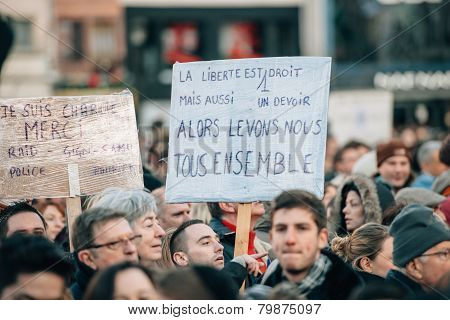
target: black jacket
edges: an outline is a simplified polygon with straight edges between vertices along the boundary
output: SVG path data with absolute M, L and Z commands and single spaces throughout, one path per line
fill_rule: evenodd
M 227 228 L 220 220 L 216 218 L 212 218 L 210 222 L 210 226 L 217 235 L 219 236 L 221 244 L 224 246 L 224 257 L 225 267 L 234 257 L 234 250 L 236 233 Z M 246 271 L 247 283 L 247 287 L 257 283 L 258 278 L 252 275 L 247 275 Z M 240 271 L 238 277 L 243 274 Z M 239 267 L 244 268 L 240 264 Z
M 396 270 L 390 270 L 387 275 L 386 282 L 394 285 L 398 287 L 404 291 L 405 295 L 409 298 L 413 298 L 419 296 L 425 296 L 426 294 L 421 285 L 410 278 L 401 272 Z
M 322 250 L 322 254 L 326 255 L 330 259 L 332 266 L 330 270 L 328 271 L 322 284 L 314 288 L 307 296 L 308 299 L 317 300 L 325 300 L 348 299 L 353 290 L 363 285 L 363 283 L 353 269 L 343 262 L 339 257 L 327 250 Z M 278 264 L 276 268 L 271 273 L 266 275 L 261 283 L 262 284 L 267 286 L 274 287 L 278 284 L 284 281 L 288 281 L 284 275 L 283 275 L 281 266 Z
M 385 283 L 385 279 L 381 277 L 367 272 L 359 271 L 355 271 L 362 281 L 364 285 L 381 284 L 381 285 Z
M 223 273 L 225 273 L 231 278 L 238 289 L 237 295 L 238 293 L 239 295 L 239 290 L 242 285 L 247 278 L 247 269 L 240 264 L 234 262 L 230 262 L 225 264 L 223 269 L 222 270 Z
M 70 288 L 72 295 L 73 299 L 78 300 L 82 300 L 88 285 L 90 281 L 94 275 L 96 271 L 89 267 L 83 263 L 75 256 L 75 261 L 77 266 L 77 270 L 75 274 L 75 280 L 73 284 L 72 284 Z

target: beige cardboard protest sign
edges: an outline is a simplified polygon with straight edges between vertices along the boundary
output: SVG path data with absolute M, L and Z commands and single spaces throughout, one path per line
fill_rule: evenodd
M 70 187 L 69 167 L 78 165 L 79 187 L 80 195 L 95 194 L 108 187 L 114 186 L 142 188 L 143 184 L 141 163 L 133 98 L 130 91 L 126 90 L 118 94 L 93 96 L 31 98 L 0 100 L 0 199 L 12 199 L 42 197 L 62 197 L 77 196 Z

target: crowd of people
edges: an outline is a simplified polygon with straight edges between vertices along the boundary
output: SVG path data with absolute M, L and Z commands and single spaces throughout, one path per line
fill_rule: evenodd
M 423 141 L 410 145 L 400 138 L 378 144 L 373 150 L 363 143 L 352 141 L 338 149 L 333 148 L 331 138 L 327 150 L 325 193 L 322 200 L 302 189 L 281 191 L 270 203 L 252 202 L 248 251 L 240 256 L 234 256 L 238 203 L 223 202 L 170 204 L 165 201 L 164 178 L 165 164 L 155 159 L 144 171 L 145 189 L 109 188 L 100 193 L 82 199 L 83 210 L 73 223 L 69 237 L 64 199 L 35 199 L 12 203 L 0 200 L 0 299 L 250 299 L 449 299 L 450 295 L 450 135 L 443 139 Z

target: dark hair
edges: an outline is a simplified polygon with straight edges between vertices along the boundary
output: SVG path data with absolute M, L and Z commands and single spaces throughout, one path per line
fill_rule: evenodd
M 316 196 L 309 192 L 301 190 L 291 190 L 287 191 L 284 191 L 273 200 L 272 207 L 270 217 L 271 224 L 273 222 L 273 218 L 276 211 L 281 209 L 285 209 L 300 208 L 308 210 L 313 216 L 314 221 L 320 230 L 327 227 L 327 223 L 326 212 L 325 208 L 322 202 Z
M 164 275 L 159 282 L 159 288 L 164 297 L 168 299 L 179 300 L 233 300 L 238 298 L 239 289 L 235 283 L 226 272 L 223 272 L 208 266 L 195 265 L 190 267 L 173 269 Z
M 344 209 L 347 197 L 349 192 L 352 191 L 356 192 L 360 198 L 362 203 L 362 198 L 360 192 L 357 187 L 355 183 L 352 181 L 350 181 L 344 185 L 341 192 L 340 215 L 341 213 L 342 215 L 342 210 Z
M 47 229 L 47 224 L 41 213 L 37 209 L 30 205 L 26 202 L 19 202 L 5 208 L 1 213 L 0 222 L 0 240 L 5 239 L 8 231 L 8 220 L 13 216 L 20 213 L 25 212 L 32 212 L 36 214 L 40 218 L 43 223 L 45 229 Z
M 208 202 L 207 204 L 209 212 L 210 212 L 212 217 L 214 218 L 221 219 L 222 215 L 222 211 L 219 205 L 219 202 Z
M 171 257 L 172 257 L 175 252 L 179 252 L 180 251 L 184 252 L 187 250 L 185 245 L 186 243 L 184 236 L 185 232 L 185 229 L 192 225 L 199 224 L 205 224 L 202 220 L 198 219 L 192 219 L 194 220 L 190 220 L 186 221 L 179 226 L 173 233 L 170 239 L 170 243 L 169 245 Z
M 448 166 L 450 166 L 450 133 L 444 140 L 440 149 L 439 154 L 439 160 L 443 163 Z
M 359 141 L 353 140 L 346 143 L 346 144 L 337 151 L 333 159 L 333 165 L 343 160 L 343 155 L 347 150 L 356 149 L 357 149 L 361 147 L 368 148 L 366 149 L 370 150 L 370 147 L 366 144 Z
M 140 264 L 134 262 L 127 261 L 111 266 L 97 273 L 90 282 L 87 288 L 86 292 L 84 296 L 84 300 L 114 300 L 115 281 L 117 274 L 128 269 L 137 269 L 141 271 L 145 274 L 152 284 L 155 284 L 155 277 L 154 272 L 148 269 Z
M 77 251 L 84 249 L 93 244 L 94 240 L 94 228 L 96 225 L 103 224 L 112 220 L 121 219 L 121 218 L 126 219 L 126 214 L 112 209 L 98 207 L 87 210 L 77 217 L 72 228 L 72 239 L 74 250 Z
M 386 209 L 386 210 L 383 214 L 382 222 L 381 224 L 386 226 L 390 226 L 393 221 L 397 215 L 401 212 L 403 208 L 407 206 L 408 205 L 404 202 L 400 202 L 396 204 Z
M 6 287 L 15 283 L 20 274 L 29 274 L 41 272 L 49 272 L 57 275 L 64 279 L 67 286 L 73 271 L 73 266 L 68 254 L 66 254 L 56 245 L 49 240 L 41 236 L 22 234 L 16 234 L 4 240 L 0 249 L 0 294 Z

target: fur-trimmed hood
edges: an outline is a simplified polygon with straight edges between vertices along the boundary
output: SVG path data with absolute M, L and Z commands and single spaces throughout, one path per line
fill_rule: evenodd
M 365 218 L 364 223 L 372 222 L 381 223 L 382 219 L 382 211 L 380 205 L 376 187 L 374 182 L 368 177 L 361 175 L 352 175 L 347 177 L 338 189 L 331 215 L 328 220 L 328 228 L 330 236 L 330 241 L 336 234 L 341 235 L 345 235 L 347 232 L 342 211 L 345 205 L 345 199 L 343 199 L 343 188 L 349 183 L 353 182 L 357 189 L 361 197 Z

